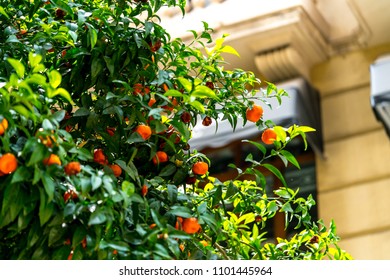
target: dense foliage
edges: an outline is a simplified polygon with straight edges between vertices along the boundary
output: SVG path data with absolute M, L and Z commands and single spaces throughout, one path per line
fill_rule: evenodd
M 313 130 L 308 127 L 293 126 L 288 128 L 276 126 L 258 111 L 247 113 L 257 106 L 265 106 L 268 98 L 280 98 L 287 93 L 271 84 L 258 96 L 260 82 L 252 73 L 238 69 L 230 71 L 224 69 L 223 53 L 237 54 L 234 49 L 224 44 L 224 37 L 217 39 L 211 48 L 206 48 L 212 41 L 212 31 L 205 22 L 203 33 L 193 32 L 194 41 L 186 45 L 181 39 L 173 38 L 160 26 L 157 11 L 163 6 L 179 6 L 184 13 L 185 0 L 116 1 L 112 0 L 1 0 L 0 12 L 0 259 L 320 259 L 325 258 L 344 259 L 350 257 L 337 246 L 338 238 L 333 224 L 327 229 L 324 223 L 311 220 L 308 209 L 316 203 L 312 197 L 304 198 L 288 187 L 281 173 L 266 160 L 275 156 L 299 168 L 299 163 L 285 148 L 291 140 L 299 136 L 305 143 L 305 134 Z M 253 143 L 261 156 L 260 162 L 248 157 L 251 167 L 237 172 L 253 175 L 253 181 L 234 180 L 223 182 L 208 176 L 209 158 L 190 147 L 191 131 L 196 124 L 210 125 L 219 115 L 228 120 L 234 128 L 239 118 L 256 123 L 260 131 L 270 127 L 262 143 Z M 298 233 L 288 240 L 278 240 L 277 245 L 265 238 L 265 226 L 278 212 L 286 213 L 286 221 L 297 220 Z M 257 167 L 266 168 L 282 181 L 283 186 L 270 197 L 265 192 L 266 180 Z

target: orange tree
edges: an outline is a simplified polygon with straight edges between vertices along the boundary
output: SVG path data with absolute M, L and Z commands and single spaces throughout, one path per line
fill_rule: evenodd
M 0 6 L 0 220 L 0 259 L 293 259 L 350 258 L 339 246 L 334 224 L 327 229 L 321 221 L 312 221 L 308 211 L 315 203 L 312 197 L 298 199 L 296 191 L 289 189 L 280 171 L 266 161 L 271 157 L 279 157 L 287 164 L 299 165 L 293 155 L 284 149 L 294 137 L 304 137 L 312 128 L 296 126 L 285 128 L 276 126 L 263 115 L 262 107 L 268 98 L 280 98 L 287 93 L 270 84 L 260 97 L 256 95 L 260 81 L 251 73 L 239 69 L 228 71 L 223 68 L 223 53 L 237 54 L 234 49 L 223 44 L 224 37 L 216 40 L 213 49 L 203 48 L 211 42 L 211 31 L 205 22 L 203 32 L 193 32 L 193 42 L 189 44 L 170 36 L 161 26 L 156 12 L 163 6 L 179 6 L 184 13 L 185 0 L 146 0 L 142 1 L 106 0 L 6 0 Z M 198 122 L 207 125 L 216 120 L 221 116 L 236 127 L 238 118 L 256 123 L 260 132 L 268 127 L 262 143 L 253 143 L 263 157 L 259 162 L 248 156 L 251 167 L 238 173 L 253 174 L 254 181 L 233 180 L 222 182 L 208 176 L 209 158 L 190 148 L 191 130 Z M 285 213 L 287 220 L 298 219 L 297 234 L 288 240 L 279 239 L 277 244 L 265 240 L 265 227 L 278 211 Z M 266 196 L 264 175 L 258 170 L 259 165 L 266 168 L 282 180 L 283 186 L 271 196 Z

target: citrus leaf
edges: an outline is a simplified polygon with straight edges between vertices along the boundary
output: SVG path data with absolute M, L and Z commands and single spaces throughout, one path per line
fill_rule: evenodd
M 287 187 L 287 184 L 281 172 L 274 166 L 270 164 L 262 164 L 262 166 L 269 170 L 271 172 L 282 182 L 283 186 Z
M 25 68 L 24 66 L 19 60 L 11 58 L 8 58 L 7 60 L 15 70 L 19 78 L 23 78 L 25 73 Z

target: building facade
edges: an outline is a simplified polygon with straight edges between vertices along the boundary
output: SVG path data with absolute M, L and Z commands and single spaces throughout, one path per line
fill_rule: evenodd
M 188 2 L 188 14 L 183 18 L 178 10 L 166 10 L 161 12 L 162 24 L 175 37 L 180 37 L 186 40 L 190 35 L 187 30 L 201 30 L 202 21 L 208 22 L 215 31 L 216 38 L 228 32 L 227 44 L 233 46 L 240 54 L 241 58 L 231 57 L 227 58 L 233 67 L 253 71 L 262 79 L 267 80 L 278 85 L 293 78 L 302 78 L 319 92 L 321 116 L 323 148 L 322 153 L 301 154 L 302 160 L 308 163 L 308 169 L 313 175 L 306 177 L 310 186 L 314 185 L 318 211 L 316 215 L 328 224 L 333 218 L 337 227 L 337 231 L 341 238 L 340 246 L 347 251 L 356 259 L 390 259 L 390 162 L 390 139 L 381 123 L 376 119 L 370 102 L 371 88 L 370 66 L 377 58 L 390 53 L 390 18 L 385 14 L 390 8 L 390 0 L 272 0 L 193 0 Z M 227 150 L 220 148 L 207 150 L 211 154 Z

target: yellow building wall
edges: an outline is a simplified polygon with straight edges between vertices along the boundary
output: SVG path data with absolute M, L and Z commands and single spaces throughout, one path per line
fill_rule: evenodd
M 320 91 L 321 95 L 325 157 L 317 159 L 317 177 L 319 217 L 327 224 L 333 219 L 337 227 L 337 232 L 341 238 L 340 246 L 347 251 L 356 259 L 374 260 L 381 259 L 390 259 L 390 140 L 386 134 L 381 123 L 376 120 L 370 104 L 370 77 L 369 66 L 378 56 L 390 52 L 390 44 L 334 56 L 325 62 L 315 66 L 311 72 L 311 79 L 314 86 Z

